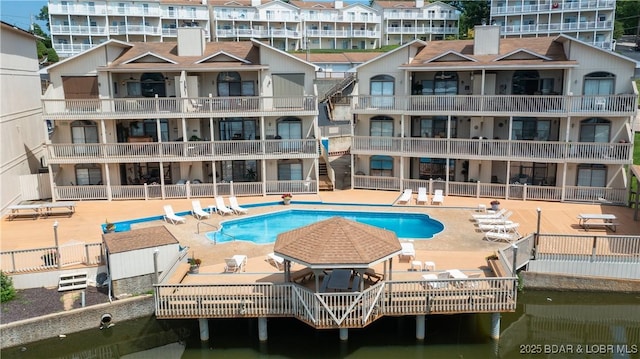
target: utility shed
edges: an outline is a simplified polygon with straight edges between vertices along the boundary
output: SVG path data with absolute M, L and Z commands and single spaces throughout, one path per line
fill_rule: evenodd
M 178 255 L 180 248 L 179 242 L 164 225 L 121 232 L 116 232 L 103 234 L 103 240 L 108 269 L 112 287 L 113 295 L 117 297 L 123 294 L 138 294 L 153 289 L 154 271 L 154 252 L 158 250 L 157 261 L 158 271 L 169 267 L 171 261 L 175 260 Z

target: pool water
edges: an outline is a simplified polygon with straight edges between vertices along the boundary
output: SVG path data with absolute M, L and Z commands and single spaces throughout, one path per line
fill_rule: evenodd
M 222 222 L 220 230 L 206 233 L 207 238 L 218 243 L 236 240 L 248 241 L 258 244 L 265 244 L 274 243 L 278 234 L 337 216 L 389 230 L 395 232 L 398 238 L 405 239 L 429 239 L 444 229 L 444 225 L 440 222 L 431 218 L 427 215 L 415 213 L 393 213 L 371 212 L 341 211 L 309 210 L 292 209 L 278 212 L 230 220 Z

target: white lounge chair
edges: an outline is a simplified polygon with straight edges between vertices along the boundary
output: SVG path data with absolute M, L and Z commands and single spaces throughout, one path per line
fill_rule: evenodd
M 444 201 L 444 199 L 443 190 L 439 189 L 438 189 L 434 191 L 434 194 L 432 200 L 432 205 L 435 204 L 441 205 Z
M 428 204 L 428 200 L 427 189 L 424 187 L 419 187 L 416 201 L 416 204 Z
M 431 288 L 435 289 L 444 288 L 448 288 L 449 282 L 445 280 L 450 278 L 448 272 L 442 272 L 437 274 L 433 274 L 433 273 L 422 275 L 422 279 L 426 281 L 427 285 Z
M 475 219 L 492 218 L 499 218 L 504 215 L 507 211 L 505 208 L 503 208 L 498 211 L 494 213 L 472 214 L 474 215 L 471 216 Z
M 407 204 L 411 200 L 412 194 L 412 189 L 405 189 L 402 194 L 398 199 L 396 202 L 397 203 L 402 203 Z
M 512 211 L 508 211 L 503 215 L 499 217 L 493 218 L 482 218 L 476 219 L 476 223 L 479 225 L 484 224 L 493 224 L 497 225 L 498 224 L 503 225 L 508 223 L 510 217 L 513 213 Z
M 196 218 L 200 220 L 204 218 L 209 218 L 210 214 L 203 210 L 201 204 L 199 200 L 193 200 L 192 203 L 192 215 Z
M 489 241 L 495 242 L 496 241 L 502 241 L 510 243 L 516 240 L 520 237 L 518 233 L 516 231 L 515 233 L 511 232 L 501 232 L 489 231 L 485 233 L 485 239 Z
M 490 231 L 499 232 L 512 233 L 516 233 L 519 227 L 519 223 L 516 223 L 511 221 L 507 221 L 503 224 L 479 224 L 478 227 L 481 231 L 485 232 Z
M 283 270 L 285 261 L 284 258 L 281 257 L 272 252 L 272 253 L 267 254 L 266 259 L 266 261 L 275 267 L 279 270 Z
M 217 212 L 221 215 L 234 214 L 233 210 L 226 206 L 222 197 L 215 197 L 216 207 Z
M 401 253 L 399 254 L 400 258 L 401 259 L 405 257 L 408 257 L 410 262 L 411 261 L 415 258 L 416 254 L 415 249 L 413 243 L 407 242 L 403 243 L 401 243 Z
M 233 257 L 229 258 L 225 258 L 225 272 L 233 272 L 244 271 L 247 260 L 247 256 L 245 255 L 234 255 Z
M 164 210 L 165 214 L 163 218 L 166 222 L 170 222 L 175 225 L 175 224 L 180 223 L 186 223 L 186 218 L 184 217 L 178 216 L 175 214 L 173 209 L 171 205 L 164 205 Z
M 239 205 L 236 197 L 235 196 L 231 196 L 229 197 L 230 209 L 237 214 L 246 214 L 248 213 L 248 209 L 244 208 Z

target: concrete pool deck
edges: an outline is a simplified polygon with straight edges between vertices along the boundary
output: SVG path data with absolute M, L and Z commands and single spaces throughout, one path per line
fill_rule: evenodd
M 290 208 L 299 208 L 384 211 L 425 213 L 445 224 L 445 230 L 430 240 L 415 240 L 414 244 L 419 260 L 436 262 L 438 270 L 453 268 L 472 270 L 486 266 L 486 257 L 507 244 L 486 241 L 474 225 L 471 215 L 480 204 L 488 205 L 489 199 L 482 199 L 446 196 L 442 206 L 417 206 L 414 199 L 407 205 L 390 206 L 399 196 L 400 192 L 367 190 L 343 190 L 331 192 L 322 192 L 317 195 L 295 195 Z M 106 221 L 115 222 L 162 215 L 164 204 L 171 204 L 176 212 L 189 211 L 191 207 L 191 199 L 174 200 L 106 201 L 78 201 L 75 214 L 71 217 L 53 216 L 34 220 L 25 218 L 12 221 L 4 220 L 0 222 L 0 251 L 46 247 L 54 245 L 53 222 L 58 221 L 59 245 L 74 241 L 89 243 L 101 243 L 101 225 Z M 502 207 L 512 211 L 511 221 L 520 223 L 520 235 L 535 232 L 537 223 L 536 207 L 541 209 L 541 233 L 607 235 L 640 235 L 640 222 L 633 221 L 633 211 L 625 207 L 603 205 L 511 200 L 500 200 Z M 273 244 L 259 245 L 239 241 L 215 244 L 206 239 L 204 233 L 215 229 L 222 220 L 239 217 L 214 215 L 202 222 L 212 225 L 201 224 L 189 214 L 185 224 L 171 225 L 160 220 L 131 225 L 133 229 L 149 226 L 165 225 L 182 245 L 190 247 L 189 252 L 202 259 L 201 273 L 220 273 L 224 267 L 224 258 L 243 253 L 249 257 L 247 272 L 273 272 L 277 270 L 264 261 L 265 255 L 273 251 Z M 581 213 L 611 213 L 616 215 L 620 224 L 616 233 L 597 228 L 586 233 L 578 224 L 577 215 Z M 238 197 L 240 205 L 281 202 L 280 196 Z M 249 208 L 249 215 L 271 212 L 288 208 L 278 204 Z M 410 263 L 394 261 L 394 270 L 407 271 Z M 200 198 L 203 208 L 214 203 L 212 198 Z M 298 204 L 304 201 L 311 204 Z M 202 233 L 198 234 L 198 225 Z

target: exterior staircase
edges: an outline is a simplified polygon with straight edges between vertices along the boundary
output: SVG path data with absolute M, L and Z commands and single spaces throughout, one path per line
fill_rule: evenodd
M 328 164 L 325 162 L 323 158 L 321 158 L 319 162 L 319 166 L 318 171 L 319 169 L 318 189 L 321 191 L 333 191 L 334 189 L 334 185 L 331 181 L 328 175 L 328 171 L 327 168 Z

